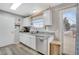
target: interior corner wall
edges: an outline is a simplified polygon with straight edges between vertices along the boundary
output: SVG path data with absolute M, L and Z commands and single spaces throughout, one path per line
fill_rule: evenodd
M 7 21 L 7 19 L 11 19 L 11 23 L 12 21 L 14 24 L 13 28 L 14 27 L 11 31 L 14 33 L 14 39 L 10 40 L 5 39 L 7 40 L 4 41 L 8 42 L 9 40 L 9 44 L 11 42 L 12 43 L 16 43 L 18 40 L 19 36 L 18 35 L 18 31 L 19 31 L 16 27 L 15 29 L 15 24 L 16 20 L 18 20 L 18 18 L 23 18 L 21 16 L 10 14 L 12 13 L 1 11 L 0 9 L 0 19 L 6 19 L 6 21 L 4 21 L 4 22 L 8 21 L 7 22 L 11 24 L 9 20 Z M 2 42 L 1 39 L 0 42 Z M 3 43 L 4 45 L 5 43 L 6 42 Z M 5 27 L 6 27 L 6 26 L 5 25 Z M 9 33 L 8 32 L 8 34 L 9 34 Z M 3 35 L 3 37 L 4 37 L 4 36 Z M 8 43 L 6 43 L 6 44 L 7 44 Z M 2 44 L 2 46 L 3 46 L 3 45 Z
M 53 8 L 52 20 L 53 24 L 53 29 L 52 27 L 53 31 L 57 32 L 56 33 L 56 37 L 60 38 L 59 37 L 59 11 L 57 11 Z
M 62 27 L 61 29 L 62 25 L 61 27 L 62 23 L 61 24 L 62 20 L 60 18 L 60 10 L 55 10 L 53 7 L 53 31 L 55 31 L 55 35 L 58 40 L 59 38 L 59 40 L 61 44 L 62 45 Z M 62 54 L 62 46 L 60 48 L 60 54 Z

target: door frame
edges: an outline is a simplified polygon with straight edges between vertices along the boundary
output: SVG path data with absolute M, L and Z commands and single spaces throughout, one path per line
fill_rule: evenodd
M 75 6 L 74 5 L 69 7 L 69 8 L 64 8 L 64 9 L 60 10 L 60 13 L 59 14 L 60 14 L 60 38 L 62 40 L 61 42 L 62 46 L 61 46 L 61 49 L 63 54 L 63 44 L 65 44 L 63 43 L 63 39 L 64 39 L 64 33 L 63 33 L 64 32 L 64 26 L 63 26 L 63 12 L 66 11 L 66 9 L 76 8 L 77 11 L 77 6 Z M 76 47 L 76 44 L 75 44 L 75 47 Z M 75 48 L 75 51 L 76 51 L 76 48 Z M 75 43 L 76 43 L 76 40 Z M 65 7 L 65 6 L 64 6 Z M 74 54 L 75 54 L 75 53 Z
M 63 18 L 63 13 L 68 10 L 71 9 L 76 8 L 74 9 L 78 9 L 76 7 L 72 7 L 62 10 L 61 14 L 62 16 L 61 20 L 62 19 L 61 21 L 63 22 L 61 22 L 62 24 L 61 28 L 62 26 L 62 32 L 63 30 L 62 35 L 62 45 L 63 43 L 62 48 L 63 50 L 62 51 L 64 54 L 64 47 L 63 49 L 64 41 L 64 26 L 62 25 L 64 25 L 63 21 L 64 23 Z M 75 40 L 75 42 L 76 42 L 76 41 Z M 74 54 L 75 54 L 75 53 L 74 52 Z
M 61 43 L 60 54 L 64 53 L 63 52 L 63 20 L 62 16 L 63 12 L 62 11 L 69 8 L 77 7 L 77 3 L 73 4 L 64 4 L 66 5 L 61 4 L 64 6 L 59 6 L 58 10 L 56 7 L 57 12 L 58 11 L 59 11 L 59 15 L 60 19 L 59 17 L 60 22 L 59 20 L 59 27 L 60 25 L 59 30 L 59 35 L 60 33 L 59 38 Z

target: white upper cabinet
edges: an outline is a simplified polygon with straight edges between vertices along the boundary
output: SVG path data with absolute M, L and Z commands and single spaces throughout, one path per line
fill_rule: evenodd
M 50 9 L 45 11 L 44 10 L 43 16 L 45 20 L 45 25 L 52 25 L 52 10 Z
M 22 26 L 30 26 L 31 25 L 31 21 L 29 17 L 25 18 L 23 20 Z

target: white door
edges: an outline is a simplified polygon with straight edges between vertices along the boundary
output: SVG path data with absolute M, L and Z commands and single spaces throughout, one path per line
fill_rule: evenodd
M 63 18 L 63 54 L 65 54 L 74 55 L 75 53 L 75 47 L 76 33 L 76 7 L 71 7 L 73 8 L 70 8 L 63 10 L 63 14 L 62 12 Z
M 0 16 L 0 47 L 10 44 L 14 43 L 14 18 L 8 17 L 1 15 Z

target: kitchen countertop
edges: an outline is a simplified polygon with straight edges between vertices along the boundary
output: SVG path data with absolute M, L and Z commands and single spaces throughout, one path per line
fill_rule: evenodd
M 40 36 L 48 36 L 55 35 L 55 32 L 50 33 L 46 32 L 41 32 L 37 33 L 25 32 L 20 31 L 20 33 L 24 33 L 29 35 Z

